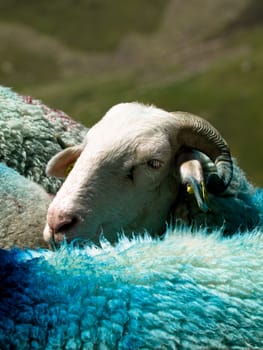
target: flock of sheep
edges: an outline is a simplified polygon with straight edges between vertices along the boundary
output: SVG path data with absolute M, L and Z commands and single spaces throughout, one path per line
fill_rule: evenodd
M 92 349 L 97 346 L 104 349 L 151 349 L 157 344 L 156 349 L 227 348 L 259 348 L 263 341 L 260 331 L 263 326 L 262 314 L 263 306 L 259 291 L 263 284 L 262 258 L 263 194 L 251 185 L 232 157 L 227 143 L 216 129 L 202 118 L 183 112 L 170 113 L 158 108 L 137 103 L 122 103 L 111 108 L 102 119 L 89 130 L 72 120 L 61 111 L 53 110 L 31 98 L 18 95 L 8 88 L 0 87 L 0 248 L 1 277 L 4 293 L 0 294 L 0 349 Z M 14 246 L 22 248 L 50 247 L 56 251 L 40 250 L 5 250 Z M 59 297 L 74 300 L 75 309 L 64 302 L 58 308 L 56 298 Z M 75 248 L 69 242 L 85 245 L 83 249 Z M 41 340 L 33 335 L 32 323 Z M 68 320 L 64 325 L 63 314 L 67 314 Z M 79 326 L 85 318 L 88 326 Z M 38 284 L 42 292 L 36 297 Z M 57 326 L 58 334 L 50 330 Z M 244 288 L 243 281 L 252 285 Z

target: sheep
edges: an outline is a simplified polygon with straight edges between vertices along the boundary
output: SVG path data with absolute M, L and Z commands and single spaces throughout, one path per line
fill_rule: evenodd
M 183 222 L 193 226 L 219 227 L 224 226 L 224 234 L 230 234 L 255 227 L 262 224 L 259 210 L 253 199 L 254 187 L 248 183 L 244 174 L 234 162 L 227 143 L 213 126 L 203 119 L 184 112 L 169 113 L 154 106 L 149 106 L 138 103 L 121 103 L 111 108 L 102 119 L 89 130 L 83 143 L 66 149 L 54 156 L 47 165 L 47 174 L 61 178 L 67 177 L 48 209 L 47 222 L 44 232 L 44 239 L 52 245 L 60 244 L 65 238 L 69 241 L 76 239 L 98 243 L 101 233 L 112 243 L 117 241 L 118 233 L 124 231 L 127 236 L 147 230 L 152 235 L 163 234 L 167 225 Z
M 44 242 L 42 232 L 45 226 L 46 214 L 49 205 L 51 201 L 50 197 L 41 186 L 18 174 L 15 170 L 8 167 L 4 164 L 0 162 L 0 248 L 10 248 L 15 246 L 24 247 L 47 247 L 46 243 Z
M 63 182 L 55 178 L 47 177 L 45 171 L 46 165 L 48 161 L 52 156 L 66 147 L 81 143 L 87 131 L 87 128 L 69 118 L 66 114 L 61 111 L 52 109 L 44 105 L 39 101 L 27 96 L 22 96 L 5 87 L 0 86 L 0 161 L 12 168 L 22 175 L 39 184 L 49 193 L 55 194 Z
M 161 349 L 223 349 L 262 349 L 263 341 L 263 302 L 262 297 L 263 275 L 263 231 L 259 229 L 230 237 L 222 237 L 222 232 L 214 230 L 209 236 L 204 229 L 192 233 L 189 229 L 176 226 L 176 230 L 168 232 L 163 239 L 154 239 L 149 236 L 129 240 L 123 237 L 114 247 L 103 239 L 100 248 L 92 246 L 81 249 L 65 244 L 58 251 L 0 250 L 0 277 L 1 281 L 0 296 L 0 346 L 1 350 L 54 349 L 106 349 L 110 350 Z M 256 195 L 263 206 L 263 190 Z

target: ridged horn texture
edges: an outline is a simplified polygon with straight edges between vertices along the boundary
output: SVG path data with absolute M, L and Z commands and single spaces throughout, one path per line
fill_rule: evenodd
M 214 163 L 217 170 L 217 174 L 214 173 L 209 175 L 206 181 L 206 188 L 210 193 L 219 194 L 225 191 L 229 185 L 231 181 L 233 173 L 233 164 L 229 148 L 226 142 L 217 130 L 207 121 L 201 118 L 191 114 L 183 112 L 176 112 L 172 113 L 176 118 L 177 141 L 181 148 L 196 149 L 207 155 Z

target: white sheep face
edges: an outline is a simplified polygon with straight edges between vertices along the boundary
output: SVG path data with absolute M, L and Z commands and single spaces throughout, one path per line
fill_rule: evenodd
M 85 239 L 98 243 L 101 233 L 112 242 L 116 241 L 118 233 L 130 234 L 147 230 L 152 234 L 162 232 L 169 218 L 169 212 L 179 187 L 175 178 L 174 151 L 169 139 L 169 132 L 171 115 L 159 109 L 138 104 L 134 103 L 131 104 L 121 104 L 112 108 L 101 121 L 89 130 L 83 145 L 64 150 L 50 161 L 47 171 L 52 175 L 63 176 L 68 166 L 75 159 L 75 165 L 50 206 L 48 211 L 47 222 L 43 237 L 48 241 L 52 238 L 59 240 L 65 237 L 69 241 L 76 238 Z

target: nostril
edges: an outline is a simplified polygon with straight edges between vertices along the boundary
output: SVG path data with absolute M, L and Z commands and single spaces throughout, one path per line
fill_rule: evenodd
M 47 222 L 43 233 L 44 239 L 49 245 L 51 249 L 55 249 L 55 248 L 59 247 L 62 242 L 70 240 L 74 235 L 74 231 L 78 225 L 81 219 L 78 215 L 60 210 L 58 211 L 51 207 L 48 212 L 47 218 Z
M 65 233 L 72 229 L 76 226 L 79 221 L 79 219 L 75 216 L 71 216 L 67 215 L 67 216 L 60 217 L 60 218 L 57 223 L 58 224 L 54 227 L 54 231 L 57 233 Z
M 78 217 L 74 216 L 72 217 L 68 217 L 60 222 L 57 226 L 55 230 L 56 232 L 60 233 L 64 233 L 70 231 L 72 229 L 77 225 L 79 221 Z

